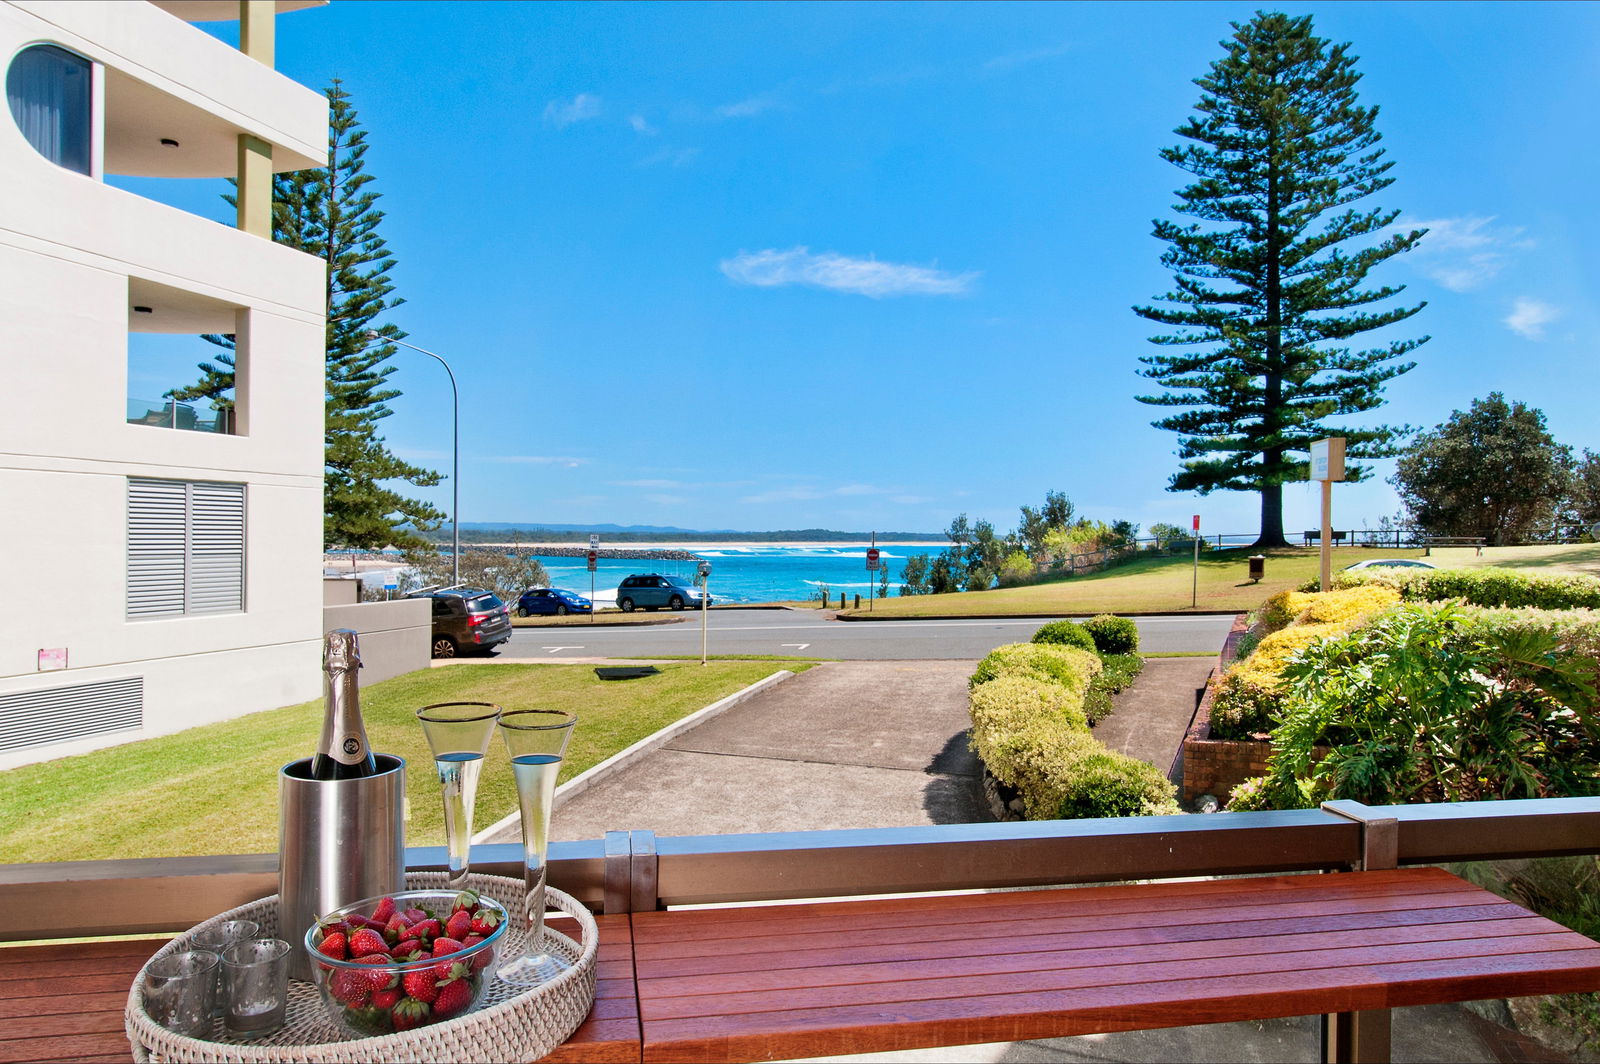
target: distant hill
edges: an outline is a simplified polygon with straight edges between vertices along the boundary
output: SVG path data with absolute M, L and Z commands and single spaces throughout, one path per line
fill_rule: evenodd
M 460 539 L 465 543 L 507 542 L 512 539 L 551 543 L 587 543 L 590 534 L 599 534 L 605 543 L 654 542 L 858 542 L 869 539 L 873 533 L 818 529 L 758 531 L 718 530 L 696 530 L 665 526 L 599 524 L 593 525 L 511 523 L 507 522 L 462 522 Z M 880 531 L 875 533 L 880 541 L 946 543 L 946 537 L 940 533 Z M 449 543 L 452 530 L 447 526 L 424 535 L 434 542 Z

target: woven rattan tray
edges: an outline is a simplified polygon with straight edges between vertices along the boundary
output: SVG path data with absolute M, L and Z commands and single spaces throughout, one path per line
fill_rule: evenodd
M 529 1060 L 545 1055 L 568 1039 L 586 1017 L 594 1001 L 598 929 L 587 909 L 562 891 L 547 889 L 547 903 L 578 920 L 583 935 L 581 948 L 565 935 L 546 930 L 547 949 L 572 959 L 573 967 L 547 984 L 525 989 L 492 979 L 478 1010 L 450 1020 L 400 1033 L 354 1039 L 330 1019 L 314 984 L 290 980 L 287 1026 L 272 1035 L 248 1041 L 230 1039 L 217 1020 L 211 1040 L 178 1035 L 155 1023 L 145 1011 L 142 992 L 144 969 L 136 977 L 125 1012 L 125 1026 L 135 1061 L 176 1062 L 347 1062 L 401 1062 Z M 150 960 L 187 949 L 193 932 L 228 919 L 250 919 L 260 924 L 263 935 L 291 939 L 304 930 L 280 934 L 276 895 L 216 916 L 163 946 Z M 468 878 L 469 888 L 498 900 L 510 913 L 521 914 L 525 907 L 523 882 L 509 878 L 474 875 Z M 405 889 L 441 889 L 444 885 L 444 873 L 407 873 Z M 501 947 L 501 956 L 515 956 L 523 948 L 524 930 L 514 918 Z

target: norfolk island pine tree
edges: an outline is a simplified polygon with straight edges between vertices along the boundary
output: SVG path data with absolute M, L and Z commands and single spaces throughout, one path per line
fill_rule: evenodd
M 446 515 L 423 501 L 408 498 L 384 484 L 393 480 L 424 487 L 439 484 L 440 474 L 402 461 L 389 450 L 376 430 L 377 422 L 393 413 L 385 403 L 401 393 L 385 386 L 392 369 L 384 363 L 395 353 L 392 345 L 368 343 L 367 331 L 398 340 L 407 335 L 393 325 L 375 325 L 377 317 L 402 303 L 388 274 L 396 262 L 377 229 L 385 214 L 375 206 L 380 194 L 365 188 L 374 178 L 363 170 L 367 135 L 337 78 L 327 90 L 330 107 L 328 167 L 274 175 L 273 240 L 325 260 L 327 304 L 326 346 L 324 547 L 429 549 L 432 545 L 417 533 L 437 528 Z M 213 363 L 200 363 L 201 381 L 172 393 L 178 399 L 211 398 L 226 406 L 235 384 L 235 337 L 209 334 L 204 338 L 224 349 Z
M 1363 351 L 1340 345 L 1354 336 L 1408 319 L 1427 304 L 1364 310 L 1403 291 L 1404 286 L 1360 289 L 1372 267 L 1415 246 L 1427 230 L 1382 234 L 1401 212 L 1345 207 L 1392 184 L 1375 125 L 1377 109 L 1357 106 L 1355 57 L 1313 34 L 1311 18 L 1260 12 L 1221 45 L 1226 52 L 1197 83 L 1202 90 L 1198 113 L 1175 131 L 1193 143 L 1162 150 L 1163 158 L 1198 178 L 1179 192 L 1175 211 L 1215 225 L 1155 220 L 1154 235 L 1169 245 L 1161 261 L 1175 273 L 1175 288 L 1159 299 L 1166 305 L 1134 307 L 1136 314 L 1176 330 L 1150 339 L 1157 345 L 1203 349 L 1141 357 L 1145 376 L 1169 391 L 1136 398 L 1152 405 L 1190 408 L 1152 423 L 1180 434 L 1181 469 L 1168 482 L 1172 491 L 1258 491 L 1262 502 L 1257 547 L 1284 546 L 1282 486 L 1306 477 L 1310 442 L 1326 436 L 1344 436 L 1349 459 L 1392 457 L 1409 427 L 1337 425 L 1330 420 L 1371 411 L 1382 404 L 1383 385 L 1416 365 L 1400 359 L 1429 338 L 1395 340 Z M 1371 469 L 1354 460 L 1347 465 L 1348 480 L 1364 479 Z

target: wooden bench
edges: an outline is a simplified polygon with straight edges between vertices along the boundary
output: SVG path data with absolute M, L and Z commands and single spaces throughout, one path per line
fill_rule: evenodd
M 1472 546 L 1476 548 L 1476 555 L 1480 557 L 1486 541 L 1484 537 L 1427 536 L 1419 540 L 1425 549 L 1425 556 L 1431 556 L 1432 547 L 1455 547 Z
M 1385 1060 L 1389 1007 L 1600 989 L 1600 945 L 1436 868 L 1415 869 L 636 913 L 599 917 L 602 943 L 595 1010 L 570 1042 L 545 1059 L 560 1064 L 637 1061 L 744 1061 L 967 1044 L 1325 1013 L 1345 1014 L 1329 1026 L 1328 1059 Z M 133 976 L 162 940 L 142 939 L 69 946 L 0 948 L 0 998 L 9 1017 L 0 1060 L 126 1061 L 129 1055 L 120 1017 Z

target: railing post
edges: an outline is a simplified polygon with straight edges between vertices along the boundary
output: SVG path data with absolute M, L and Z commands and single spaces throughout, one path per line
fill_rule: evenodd
M 632 892 L 631 888 L 632 872 L 630 831 L 613 830 L 605 833 L 604 848 L 603 912 L 607 914 L 626 913 L 631 912 Z
M 630 912 L 651 912 L 660 908 L 658 889 L 658 862 L 655 833 L 651 830 L 634 830 L 629 833 L 630 837 L 631 868 L 630 889 Z
M 1321 1059 L 1329 1064 L 1375 1064 L 1391 1060 L 1391 1012 L 1388 1008 L 1325 1015 L 1321 1019 Z M 1397 867 L 1399 834 L 1397 818 L 1370 815 L 1374 811 L 1359 801 L 1341 800 L 1322 803 L 1322 810 L 1362 824 L 1361 858 L 1358 868 L 1365 871 L 1389 870 Z

